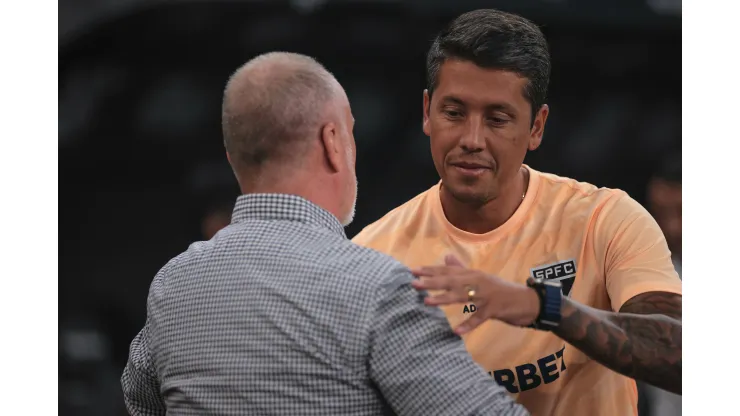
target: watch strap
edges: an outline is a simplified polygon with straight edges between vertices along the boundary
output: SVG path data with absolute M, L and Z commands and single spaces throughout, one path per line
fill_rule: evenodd
M 540 311 L 535 321 L 529 327 L 542 330 L 551 330 L 558 327 L 562 318 L 561 314 L 562 300 L 562 284 L 558 281 L 553 281 L 542 279 L 529 278 L 527 281 L 527 286 L 535 290 L 540 300 Z

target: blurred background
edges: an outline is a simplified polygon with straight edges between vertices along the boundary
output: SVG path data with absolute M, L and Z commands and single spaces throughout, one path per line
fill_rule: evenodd
M 238 189 L 225 158 L 220 129 L 220 100 L 228 75 L 257 54 L 280 49 L 315 56 L 346 88 L 356 120 L 359 190 L 356 221 L 346 230 L 350 238 L 366 225 L 438 181 L 421 127 L 422 93 L 425 86 L 425 55 L 436 32 L 457 15 L 476 8 L 491 7 L 523 15 L 539 24 L 550 43 L 553 66 L 548 103 L 551 111 L 541 149 L 528 155 L 526 162 L 535 168 L 603 186 L 621 188 L 652 210 L 671 242 L 680 271 L 681 200 L 681 2 L 672 0 L 513 0 L 509 1 L 437 0 L 154 1 L 150 0 L 60 0 L 59 5 L 59 255 L 59 394 L 61 415 L 125 415 L 119 381 L 131 341 L 145 321 L 148 286 L 159 268 L 194 241 L 206 239 L 227 224 Z M 653 413 L 641 400 L 641 413 Z

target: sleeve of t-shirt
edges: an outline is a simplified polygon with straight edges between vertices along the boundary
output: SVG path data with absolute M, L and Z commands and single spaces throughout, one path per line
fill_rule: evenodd
M 607 201 L 598 215 L 594 231 L 596 243 L 602 246 L 596 248 L 604 254 L 606 287 L 613 311 L 619 311 L 623 304 L 638 294 L 657 291 L 682 294 L 681 280 L 675 270 L 663 232 L 648 211 L 625 193 L 621 192 Z

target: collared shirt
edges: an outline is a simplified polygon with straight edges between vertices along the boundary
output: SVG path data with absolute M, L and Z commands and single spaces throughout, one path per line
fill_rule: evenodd
M 121 379 L 127 408 L 134 415 L 194 414 L 243 415 L 375 415 L 379 414 L 446 415 L 486 414 L 515 415 L 526 414 L 490 376 L 472 361 L 459 337 L 453 334 L 441 309 L 425 306 L 421 295 L 409 285 L 414 276 L 399 263 L 375 251 L 355 245 L 346 238 L 343 227 L 333 215 L 300 197 L 280 194 L 255 194 L 238 197 L 231 224 L 209 241 L 194 243 L 188 250 L 166 264 L 154 278 L 148 298 L 146 324 L 131 344 L 129 360 Z

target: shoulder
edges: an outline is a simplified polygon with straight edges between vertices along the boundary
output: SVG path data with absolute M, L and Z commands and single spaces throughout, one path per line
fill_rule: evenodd
M 334 271 L 353 280 L 365 282 L 361 285 L 368 289 L 382 287 L 390 284 L 409 283 L 413 280 L 413 276 L 408 268 L 392 257 L 372 248 L 363 246 L 348 240 L 341 245 L 340 255 L 327 265 Z
M 645 207 L 624 192 L 620 192 L 613 198 L 603 205 L 594 221 L 594 231 L 598 236 L 597 240 L 601 240 L 613 247 L 618 242 L 630 251 L 639 250 L 657 245 L 665 246 L 666 242 L 662 231 L 654 218 Z
M 653 226 L 654 221 L 652 216 L 643 206 L 624 191 L 616 188 L 598 187 L 592 184 L 565 177 L 547 173 L 537 172 L 540 177 L 539 196 L 544 200 L 548 201 L 548 210 L 555 206 L 565 210 L 571 217 L 580 213 L 589 218 L 589 222 L 597 229 L 612 228 L 617 228 L 636 221 Z
M 585 201 L 603 204 L 617 196 L 626 195 L 624 192 L 618 189 L 603 187 L 599 187 L 593 184 L 566 177 L 548 173 L 534 171 L 540 180 L 539 193 L 546 198 L 551 200 L 554 199 L 565 203 Z
M 152 283 L 150 292 L 161 298 L 169 291 L 167 288 L 190 279 L 194 276 L 194 271 L 200 270 L 207 264 L 211 264 L 211 268 L 231 269 L 234 264 L 249 268 L 248 264 L 259 264 L 273 271 L 280 269 L 299 271 L 296 277 L 310 279 L 318 286 L 332 294 L 327 296 L 341 295 L 360 304 L 363 297 L 372 297 L 384 288 L 410 283 L 414 278 L 409 269 L 391 257 L 375 250 L 355 244 L 347 238 L 318 230 L 309 243 L 284 243 L 280 249 L 270 249 L 269 246 L 276 247 L 276 242 L 270 241 L 246 257 L 240 257 L 230 244 L 232 235 L 222 235 L 219 240 L 196 242 L 190 245 L 187 250 L 173 258 L 162 267 Z M 269 256 L 272 265 L 265 263 L 264 256 Z
M 434 186 L 419 194 L 410 200 L 392 210 L 376 221 L 365 227 L 352 239 L 355 243 L 372 247 L 376 247 L 374 243 L 388 236 L 402 234 L 404 230 L 417 227 L 424 216 L 423 214 L 430 211 L 436 188 L 440 184 L 435 184 Z
M 650 221 L 654 221 L 652 216 L 647 209 L 625 192 L 620 190 L 614 193 L 614 197 L 609 200 L 604 204 L 600 217 L 600 221 L 617 222 L 622 222 L 626 220 L 633 221 L 639 219 Z
M 194 264 L 198 259 L 202 258 L 203 254 L 211 249 L 212 243 L 208 241 L 198 241 L 190 244 L 187 249 L 169 260 L 158 271 L 152 283 L 152 286 L 159 284 L 175 275 L 179 274 Z
M 640 206 L 623 191 L 619 189 L 604 187 L 599 187 L 590 183 L 548 173 L 533 171 L 538 177 L 537 199 L 539 202 L 536 206 L 536 211 L 541 217 L 586 226 L 592 226 L 594 220 L 600 220 L 606 217 L 614 217 L 610 209 L 617 204 L 623 210 Z
M 670 255 L 661 229 L 651 214 L 638 202 L 623 190 L 608 188 L 600 188 L 590 184 L 549 174 L 542 174 L 542 184 L 541 189 L 550 205 L 540 209 L 550 211 L 560 208 L 562 220 L 574 224 L 581 224 L 585 226 L 596 253 L 607 263 L 607 269 L 611 269 L 613 264 L 622 265 L 629 259 L 645 260 L 645 256 L 667 262 L 670 262 Z

